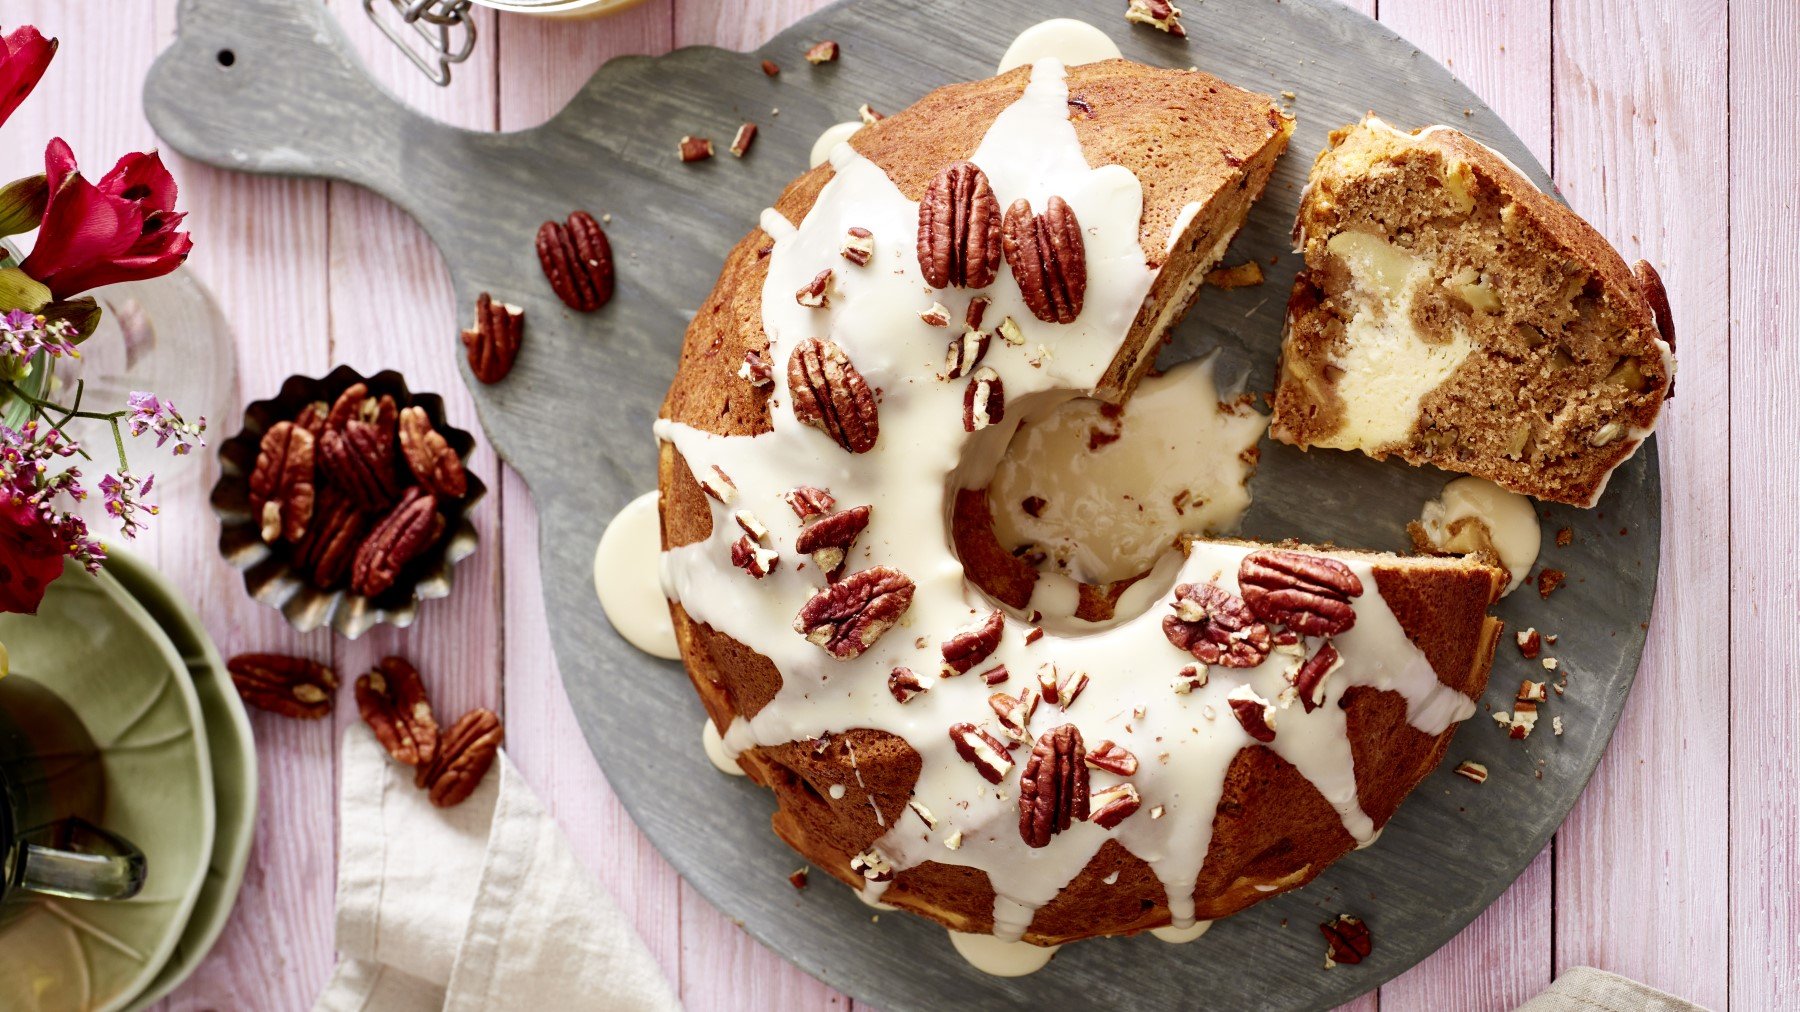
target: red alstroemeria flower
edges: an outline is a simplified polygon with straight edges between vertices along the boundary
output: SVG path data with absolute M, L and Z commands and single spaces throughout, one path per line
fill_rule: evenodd
M 34 26 L 23 26 L 0 38 L 0 124 L 4 123 L 30 93 L 41 78 L 55 53 L 58 45 L 57 39 L 45 39 Z
M 155 152 L 127 154 L 96 186 L 83 178 L 67 143 L 57 137 L 46 150 L 46 174 L 49 196 L 34 248 L 21 267 L 26 274 L 48 286 L 57 300 L 106 284 L 157 277 L 169 273 L 184 261 L 193 244 L 188 234 L 175 229 L 186 215 L 174 210 L 178 188 Z
M 64 548 L 53 525 L 42 515 L 38 507 L 23 498 L 0 491 L 0 611 L 35 615 L 49 585 L 62 574 Z

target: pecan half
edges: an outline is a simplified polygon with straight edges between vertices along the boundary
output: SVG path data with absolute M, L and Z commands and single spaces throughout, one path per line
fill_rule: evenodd
M 436 807 L 447 808 L 460 804 L 470 796 L 493 765 L 504 736 L 503 726 L 496 714 L 484 708 L 477 708 L 466 713 L 440 735 L 432 759 L 416 767 L 415 786 L 428 790 L 431 803 Z
M 1210 582 L 1203 584 L 1183 584 L 1175 588 L 1173 614 L 1163 617 L 1163 631 L 1170 642 L 1205 663 L 1237 668 L 1253 668 L 1265 660 L 1272 646 L 1269 627 L 1257 619 L 1244 600 Z
M 1110 740 L 1105 740 L 1087 753 L 1085 761 L 1088 766 L 1128 778 L 1138 771 L 1138 760 L 1133 753 Z
M 784 492 L 781 496 L 803 523 L 810 522 L 834 509 L 836 500 L 827 490 L 811 486 L 799 486 Z
M 404 765 L 414 766 L 430 762 L 435 754 L 439 731 L 421 675 L 408 661 L 396 656 L 382 658 L 375 669 L 361 676 L 355 685 L 355 695 L 361 717 L 390 756 Z
M 363 406 L 370 395 L 366 384 L 358 382 L 343 390 L 330 407 L 324 422 L 322 431 L 341 430 L 351 418 L 362 416 Z
M 475 327 L 461 332 L 471 372 L 483 384 L 497 383 L 504 379 L 512 368 L 520 349 L 524 322 L 524 310 L 519 306 L 495 302 L 485 291 L 477 299 Z
M 1372 953 L 1372 936 L 1368 927 L 1360 918 L 1347 914 L 1340 914 L 1335 920 L 1321 923 L 1320 929 L 1328 944 L 1327 959 L 1330 964 L 1358 964 Z
M 975 432 L 1004 420 L 1004 387 L 1000 376 L 993 369 L 983 366 L 975 370 L 965 391 L 964 398 L 963 426 L 966 432 Z
M 1082 311 L 1087 281 L 1085 246 L 1077 216 L 1061 197 L 1051 196 L 1044 214 L 1033 215 L 1029 201 L 1021 197 L 1007 209 L 1002 228 L 1003 252 L 1027 306 L 1040 321 L 1065 324 L 1073 322 Z
M 992 654 L 998 646 L 1004 630 L 1004 615 L 996 609 L 974 624 L 957 631 L 940 646 L 943 659 L 942 675 L 946 677 L 963 674 Z
M 1312 712 L 1324 703 L 1324 680 L 1340 666 L 1340 655 L 1328 639 L 1299 669 L 1295 677 L 1295 687 L 1300 697 L 1305 712 Z
M 1001 255 L 1000 224 L 1001 215 L 998 201 L 984 172 L 972 162 L 961 159 L 943 168 L 929 183 L 921 199 L 917 241 L 919 265 L 926 284 L 935 289 L 961 287 L 978 289 L 988 287 L 995 279 Z
M 565 223 L 544 221 L 536 234 L 536 251 L 543 271 L 553 291 L 564 304 L 580 312 L 592 312 L 607 303 L 612 296 L 614 285 L 614 264 L 609 241 L 599 223 L 587 211 L 577 210 L 569 215 Z
M 330 407 L 323 401 L 314 401 L 303 407 L 294 420 L 294 424 L 312 434 L 316 440 L 324 432 L 329 415 Z
M 1089 816 L 1089 771 L 1085 764 L 1086 752 L 1080 732 L 1073 724 L 1063 724 L 1040 736 L 1022 770 L 1019 782 L 1020 835 L 1030 848 L 1046 847 L 1054 834 L 1066 830 L 1076 821 L 1086 821 Z
M 389 513 L 376 523 L 357 551 L 353 564 L 351 586 L 355 593 L 368 597 L 378 596 L 393 587 L 404 568 L 432 547 L 444 530 L 445 519 L 437 510 L 437 498 L 420 487 L 410 487 Z
M 888 678 L 888 689 L 897 702 L 904 704 L 917 695 L 928 690 L 926 686 L 917 674 L 908 668 L 901 666 L 893 669 Z
M 798 345 L 790 356 L 788 374 L 792 406 L 796 418 L 825 432 L 849 453 L 863 453 L 873 448 L 879 435 L 878 407 L 874 395 L 859 372 L 837 343 L 810 338 Z
M 395 451 L 394 431 L 353 417 L 339 430 L 328 430 L 320 441 L 321 456 L 325 471 L 333 487 L 343 492 L 365 509 L 374 510 L 384 509 L 395 501 L 401 491 Z
M 399 412 L 398 437 L 401 454 L 412 473 L 421 485 L 441 498 L 460 498 L 467 493 L 466 473 L 461 459 L 437 430 L 422 407 L 412 406 Z
M 1142 804 L 1141 797 L 1132 782 L 1124 782 L 1093 793 L 1090 799 L 1090 813 L 1088 821 L 1105 829 L 1115 828 L 1126 818 L 1138 811 Z
M 1234 689 L 1226 698 L 1233 714 L 1244 729 L 1254 740 L 1264 743 L 1273 741 L 1276 737 L 1275 722 L 1275 708 L 1246 684 Z
M 949 730 L 949 735 L 959 756 L 974 766 L 979 774 L 990 783 L 1001 784 L 1013 767 L 1014 761 L 1008 753 L 1005 745 L 986 730 L 965 722 L 952 725 Z
M 871 507 L 866 505 L 824 516 L 804 528 L 795 540 L 794 548 L 797 553 L 809 554 L 828 580 L 835 582 L 842 574 L 854 542 L 869 522 Z
M 278 540 L 298 541 L 305 535 L 315 507 L 315 441 L 311 432 L 291 422 L 281 421 L 265 432 L 249 481 L 251 509 L 259 524 L 262 539 L 270 544 Z
M 257 708 L 291 718 L 320 719 L 329 716 L 338 679 L 330 667 L 301 657 L 266 653 L 234 655 L 226 664 L 235 688 L 244 702 Z
M 347 496 L 328 487 L 326 492 L 320 496 L 313 521 L 305 537 L 295 545 L 293 564 L 297 571 L 307 574 L 313 586 L 321 590 L 335 589 L 343 582 L 372 519 L 371 515 Z
M 857 572 L 817 592 L 807 601 L 795 618 L 793 628 L 834 657 L 847 659 L 857 657 L 898 621 L 910 606 L 914 592 L 914 581 L 896 570 L 879 566 Z
M 1247 555 L 1239 567 L 1238 582 L 1244 600 L 1257 617 L 1272 623 L 1283 623 L 1304 636 L 1334 636 L 1353 628 L 1356 616 L 1350 600 L 1363 594 L 1363 583 L 1345 564 L 1333 559 L 1287 551 L 1263 550 Z

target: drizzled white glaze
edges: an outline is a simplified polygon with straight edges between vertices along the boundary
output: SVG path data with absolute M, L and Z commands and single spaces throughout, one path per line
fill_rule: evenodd
M 1209 920 L 1198 920 L 1186 927 L 1166 926 L 1152 929 L 1150 933 L 1159 940 L 1172 944 L 1181 944 L 1197 940 L 1209 930 L 1213 922 Z
M 1061 946 L 1038 946 L 1018 941 L 1005 941 L 994 936 L 950 931 L 949 935 L 954 948 L 976 969 L 994 976 L 1013 977 L 1028 975 L 1042 968 Z
M 1437 498 L 1424 504 L 1419 523 L 1432 543 L 1441 551 L 1458 553 L 1489 551 L 1496 555 L 1512 577 L 1505 591 L 1508 595 L 1523 582 L 1537 558 L 1542 541 L 1538 518 L 1529 499 L 1479 477 L 1463 477 L 1449 482 Z
M 864 125 L 861 121 L 849 121 L 835 124 L 823 131 L 815 141 L 809 153 L 809 167 L 816 167 L 830 160 L 833 152 L 840 144 L 844 143 Z
M 1040 59 L 1048 57 L 1060 60 L 1066 67 L 1118 58 L 1122 55 L 1111 38 L 1098 28 L 1085 22 L 1068 18 L 1055 18 L 1038 23 L 1020 33 L 1006 51 L 997 67 L 996 74 L 1003 74 L 1018 67 L 1032 65 Z
M 658 521 L 658 492 L 652 491 L 631 500 L 609 523 L 596 548 L 593 569 L 596 591 L 604 613 L 617 632 L 636 648 L 656 657 L 674 660 L 680 657 L 671 616 L 658 584 L 660 536 Z
M 1022 623 L 1009 616 L 1000 648 L 982 665 L 1005 664 L 1016 692 L 1047 662 L 1089 675 L 1089 686 L 1072 708 L 1039 707 L 1034 731 L 1073 721 L 1090 743 L 1110 738 L 1137 754 L 1144 809 L 1112 830 L 1079 822 L 1040 849 L 1027 848 L 1018 833 L 1017 774 L 992 787 L 954 752 L 947 731 L 960 720 L 993 725 L 980 677 L 937 678 L 940 641 L 995 605 L 965 580 L 945 525 L 955 488 L 984 486 L 1018 422 L 1033 406 L 1091 390 L 1119 349 L 1155 277 L 1136 241 L 1143 200 L 1138 180 L 1122 166 L 1088 167 L 1066 115 L 1064 70 L 1055 60 L 1041 60 L 1023 96 L 999 116 L 975 153 L 1003 206 L 1023 195 L 1040 208 L 1052 193 L 1066 198 L 1084 226 L 1090 278 L 1085 307 L 1073 325 L 1044 325 L 1027 312 L 1008 270 L 990 290 L 989 321 L 1011 316 L 1025 333 L 1022 347 L 995 342 L 984 363 L 1003 376 L 1007 421 L 971 436 L 960 426 L 963 383 L 939 381 L 947 333 L 920 322 L 918 311 L 941 300 L 958 320 L 972 292 L 929 290 L 920 278 L 915 251 L 917 211 L 877 167 L 843 144 L 832 152 L 835 175 L 798 226 L 768 210 L 762 224 L 774 241 L 761 305 L 776 371 L 769 433 L 723 437 L 664 420 L 656 428 L 698 475 L 717 465 L 732 477 L 738 496 L 730 508 L 712 502 L 712 534 L 663 556 L 664 586 L 692 616 L 768 657 L 784 676 L 780 692 L 751 719 L 735 719 L 723 738 L 730 752 L 860 727 L 904 737 L 923 762 L 913 797 L 937 816 L 935 828 L 904 814 L 874 846 L 899 871 L 928 860 L 981 868 L 996 889 L 994 936 L 1012 942 L 1111 837 L 1147 863 L 1164 884 L 1176 928 L 1194 924 L 1194 892 L 1229 763 L 1252 739 L 1230 715 L 1226 695 L 1245 684 L 1276 700 L 1314 640 L 1277 652 L 1254 670 L 1215 668 L 1207 685 L 1177 696 L 1169 679 L 1194 658 L 1170 644 L 1160 627 L 1175 581 L 1213 581 L 1231 591 L 1247 546 L 1196 542 L 1186 557 L 1170 553 L 1167 571 L 1108 629 L 1078 638 L 1050 634 L 1027 646 Z M 1402 694 L 1412 726 L 1433 735 L 1473 713 L 1475 702 L 1443 686 L 1382 601 L 1368 561 L 1351 559 L 1368 592 L 1355 601 L 1356 627 L 1334 639 L 1344 663 L 1325 683 L 1325 704 L 1309 714 L 1292 704 L 1278 711 L 1279 735 L 1269 746 L 1316 786 L 1359 842 L 1376 830 L 1358 804 L 1344 711 L 1334 704 L 1351 685 L 1370 685 Z M 822 582 L 790 549 L 800 525 L 779 494 L 801 483 L 829 488 L 842 508 L 872 504 L 872 519 L 850 555 L 849 571 L 885 564 L 907 574 L 918 587 L 906 619 L 855 660 L 835 660 L 790 628 L 795 614 Z M 800 339 L 835 339 L 881 396 L 879 441 L 870 452 L 853 456 L 793 416 L 783 366 Z M 768 579 L 755 580 L 729 563 L 734 509 L 752 510 L 784 556 Z M 874 232 L 875 258 L 863 269 L 842 263 L 838 244 L 852 225 Z M 793 295 L 825 265 L 837 272 L 828 308 L 807 309 Z M 888 692 L 885 677 L 900 664 L 926 679 L 930 688 L 902 706 Z M 1096 770 L 1096 792 L 1119 779 Z M 877 899 L 884 885 L 871 883 L 864 898 Z
M 710 718 L 703 721 L 702 736 L 702 747 L 710 762 L 721 772 L 735 776 L 743 776 L 747 774 L 736 761 L 734 752 L 727 750 L 715 725 Z

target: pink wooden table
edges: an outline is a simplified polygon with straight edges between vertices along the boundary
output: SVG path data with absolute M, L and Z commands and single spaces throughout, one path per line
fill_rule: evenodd
M 1660 435 L 1665 521 L 1660 592 L 1640 679 L 1593 783 L 1553 842 L 1500 901 L 1444 949 L 1354 1007 L 1509 1009 L 1570 965 L 1597 964 L 1719 1009 L 1800 1008 L 1800 703 L 1792 626 L 1800 607 L 1800 517 L 1792 443 L 1800 362 L 1793 316 L 1800 279 L 1795 68 L 1800 58 L 1800 7 L 1791 0 L 1352 0 L 1451 68 L 1500 112 L 1555 176 L 1565 196 L 1622 250 L 1659 264 L 1677 310 L 1680 394 Z M 486 704 L 504 712 L 512 756 L 625 909 L 691 1008 L 825 1009 L 851 1004 L 755 943 L 679 880 L 623 813 L 581 740 L 550 651 L 539 591 L 535 513 L 526 487 L 484 450 L 473 464 L 496 491 L 476 513 L 483 548 L 459 569 L 454 597 L 428 606 L 416 630 L 381 630 L 351 645 L 321 633 L 301 638 L 243 594 L 238 576 L 218 560 L 199 482 L 170 483 L 163 520 L 142 547 L 196 598 L 223 650 L 286 649 L 328 658 L 350 677 L 387 651 L 408 653 L 433 680 L 445 711 Z M 244 400 L 269 393 L 291 372 L 321 374 L 336 363 L 403 369 L 416 388 L 443 392 L 453 420 L 473 427 L 473 414 L 455 368 L 457 322 L 440 257 L 409 219 L 352 186 L 242 177 L 172 158 L 197 244 L 191 268 L 212 287 L 237 336 Z M 341 706 L 335 727 L 255 716 L 263 778 L 256 848 L 233 923 L 207 964 L 166 1005 L 175 1009 L 305 1009 L 332 967 L 335 740 L 355 708 Z M 430 87 L 364 21 L 359 0 L 327 0 L 381 76 L 416 105 L 465 127 L 515 130 L 547 119 L 606 58 L 701 43 L 750 48 L 824 0 L 655 0 L 614 19 L 567 24 L 480 13 L 480 47 L 449 90 Z M 6 26 L 28 21 L 63 39 L 62 57 L 6 134 L 19 148 L 0 151 L 6 179 L 38 169 L 35 138 L 64 133 L 96 176 L 117 153 L 155 143 L 139 108 L 142 74 L 173 32 L 176 0 L 7 0 Z M 1095 18 L 1116 18 L 1125 0 L 1094 0 Z

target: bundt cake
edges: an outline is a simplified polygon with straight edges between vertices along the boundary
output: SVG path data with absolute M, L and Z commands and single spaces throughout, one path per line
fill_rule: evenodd
M 983 555 L 960 551 L 970 519 L 952 506 L 987 485 L 1019 419 L 1070 396 L 1126 399 L 1264 187 L 1293 125 L 1270 101 L 1200 72 L 1159 70 L 1118 59 L 1068 68 L 1046 58 L 995 78 L 946 87 L 858 132 L 823 165 L 798 178 L 729 255 L 715 289 L 694 317 L 659 421 L 662 575 L 686 668 L 730 755 L 779 799 L 773 829 L 812 864 L 875 899 L 962 931 L 1045 945 L 1214 919 L 1306 882 L 1349 849 L 1369 841 L 1442 754 L 1455 723 L 1471 715 L 1486 678 L 1500 624 L 1486 615 L 1507 574 L 1472 558 L 1415 558 L 1209 539 L 1189 542 L 1140 612 L 1086 635 L 1007 606 Z
M 1373 116 L 1334 132 L 1312 169 L 1295 228 L 1296 247 L 1306 260 L 1290 298 L 1272 435 L 1295 446 L 1349 449 L 1482 477 L 1522 494 L 1585 507 L 1597 501 L 1614 469 L 1631 455 L 1652 430 L 1673 380 L 1672 331 L 1666 296 L 1654 269 L 1640 261 L 1634 273 L 1596 231 L 1565 206 L 1542 192 L 1502 156 L 1448 126 L 1403 132 Z

